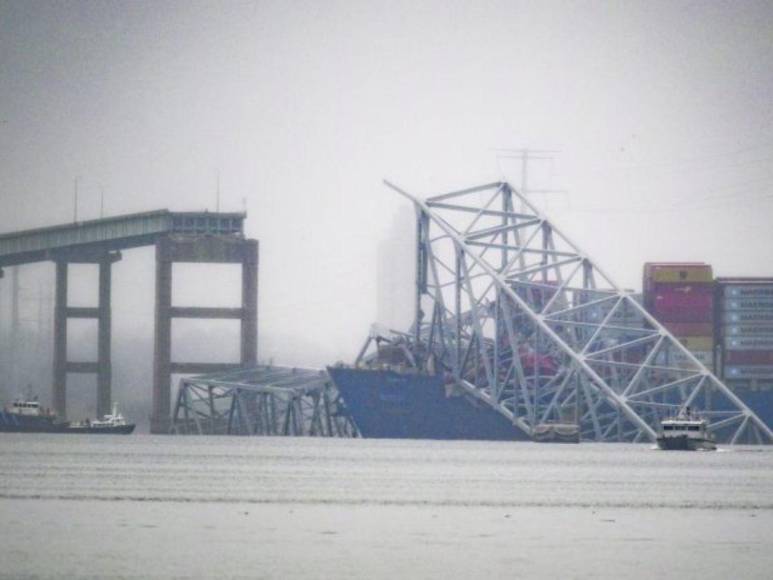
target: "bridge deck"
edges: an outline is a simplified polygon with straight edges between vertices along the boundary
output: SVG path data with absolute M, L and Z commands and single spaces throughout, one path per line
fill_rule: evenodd
M 172 212 L 167 209 L 117 216 L 8 233 L 0 234 L 0 267 L 50 260 L 55 258 L 57 252 L 78 248 L 92 248 L 100 250 L 119 250 L 154 244 L 160 236 L 171 234 L 186 234 L 243 236 L 243 224 L 246 213 Z

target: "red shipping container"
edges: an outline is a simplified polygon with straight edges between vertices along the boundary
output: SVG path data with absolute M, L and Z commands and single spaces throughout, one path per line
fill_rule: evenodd
M 713 318 L 714 305 L 713 296 L 713 287 L 709 284 L 658 284 L 654 286 L 653 298 L 651 302 L 652 313 L 659 321 L 684 322 L 711 322 Z
M 713 322 L 713 307 L 707 306 L 685 305 L 664 300 L 656 302 L 650 313 L 661 323 L 668 322 L 699 323 L 709 323 Z
M 773 365 L 773 351 L 737 351 L 729 350 L 725 352 L 725 364 L 746 365 Z
M 661 322 L 675 337 L 706 337 L 713 336 L 714 331 L 712 323 L 670 322 Z

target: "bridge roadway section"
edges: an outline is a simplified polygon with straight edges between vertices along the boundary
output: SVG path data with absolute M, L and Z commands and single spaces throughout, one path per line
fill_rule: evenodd
M 68 373 L 91 373 L 97 376 L 97 414 L 108 413 L 111 406 L 111 265 L 121 259 L 121 250 L 154 245 L 156 265 L 155 304 L 155 339 L 153 371 L 151 432 L 169 433 L 172 373 L 213 373 L 257 364 L 258 241 L 244 237 L 245 213 L 175 212 L 163 210 L 117 216 L 36 229 L 0 234 L 0 278 L 4 267 L 51 261 L 56 265 L 52 401 L 57 414 L 64 419 L 67 415 L 66 394 Z M 175 262 L 218 263 L 238 263 L 242 270 L 242 300 L 239 308 L 221 308 L 172 306 L 172 267 Z M 239 319 L 241 328 L 239 364 L 172 361 L 171 321 L 175 318 L 219 319 Z M 94 307 L 72 307 L 68 305 L 68 264 L 89 263 L 99 265 L 98 305 Z M 97 361 L 68 361 L 67 356 L 67 321 L 72 318 L 96 319 L 98 324 Z

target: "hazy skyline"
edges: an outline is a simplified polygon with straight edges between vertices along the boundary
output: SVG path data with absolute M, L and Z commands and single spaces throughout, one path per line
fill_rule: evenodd
M 259 308 L 260 359 L 313 367 L 339 359 L 351 360 L 377 316 L 379 244 L 394 237 L 395 214 L 409 204 L 380 185 L 384 176 L 421 195 L 504 178 L 520 183 L 519 167 L 498 150 L 526 147 L 560 149 L 552 167 L 535 171 L 536 184 L 566 190 L 565 194 L 533 198 L 553 215 L 560 226 L 623 286 L 639 288 L 643 261 L 710 261 L 718 275 L 773 275 L 773 5 L 769 2 L 626 2 L 622 3 L 464 2 L 389 3 L 351 2 L 0 2 L 0 232 L 72 221 L 73 179 L 79 178 L 79 220 L 98 217 L 102 190 L 107 215 L 164 208 L 179 210 L 215 209 L 216 180 L 219 173 L 222 210 L 248 212 L 247 233 L 260 241 Z M 114 353 L 120 368 L 122 336 L 152 338 L 153 267 L 150 250 L 128 251 L 114 270 Z M 204 305 L 232 302 L 234 271 L 218 271 L 220 286 L 196 284 L 204 269 L 193 269 L 177 287 L 177 302 Z M 74 301 L 89 293 L 88 275 L 75 282 Z M 39 266 L 34 276 L 53 282 L 51 270 Z M 0 284 L 5 304 L 7 277 Z

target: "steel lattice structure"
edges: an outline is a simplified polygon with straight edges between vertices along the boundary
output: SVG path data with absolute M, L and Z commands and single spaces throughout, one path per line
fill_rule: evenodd
M 641 306 L 635 295 L 621 288 L 519 192 L 505 181 L 420 199 L 385 181 L 388 186 L 410 199 L 417 209 L 417 276 L 416 321 L 410 337 L 393 337 L 394 342 L 407 341 L 416 366 L 427 371 L 451 373 L 457 384 L 494 407 L 530 435 L 538 424 L 553 422 L 578 422 L 583 440 L 610 441 L 655 441 L 659 420 L 689 407 L 704 416 L 719 441 L 727 443 L 772 443 L 773 431 Z
M 338 395 L 325 371 L 284 367 L 262 366 L 252 368 L 185 378 L 181 379 L 177 399 L 172 418 L 171 432 L 178 434 L 352 437 L 357 435 L 356 429 L 346 414 L 342 413 Z

